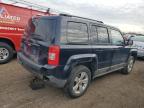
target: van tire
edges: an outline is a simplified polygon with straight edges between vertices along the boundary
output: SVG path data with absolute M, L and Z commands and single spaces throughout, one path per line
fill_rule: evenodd
M 8 55 L 5 59 L 2 60 L 0 57 L 0 64 L 4 64 L 7 63 L 13 58 L 14 52 L 13 48 L 8 44 L 3 42 L 0 42 L 0 46 L 1 52 L 3 48 L 4 49 L 7 51 Z
M 76 98 L 81 96 L 87 91 L 87 87 L 88 88 L 91 81 L 91 74 L 90 70 L 86 67 L 82 65 L 79 66 L 75 67 L 74 67 L 71 72 L 71 74 L 66 85 L 64 89 L 67 95 L 71 97 L 72 98 Z M 77 82 L 75 80 L 77 76 L 77 79 L 79 75 L 82 75 L 82 73 L 86 73 L 84 74 L 88 77 L 84 77 L 89 79 L 87 79 L 87 83 L 81 93 L 77 94 L 75 93 L 73 89 L 74 87 L 74 82 Z M 81 81 L 78 82 L 80 86 L 80 84 L 79 82 Z M 81 88 L 79 87 L 78 87 L 79 89 Z M 81 86 L 82 88 L 82 83 Z M 86 79 L 82 79 L 84 80 Z
M 131 73 L 132 70 L 134 65 L 135 60 L 134 56 L 130 56 L 128 60 L 127 64 L 121 71 L 122 74 L 126 74 L 126 75 Z M 129 69 L 130 68 L 132 69 Z

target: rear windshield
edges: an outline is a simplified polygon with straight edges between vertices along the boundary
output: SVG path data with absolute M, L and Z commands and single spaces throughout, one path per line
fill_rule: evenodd
M 56 21 L 55 19 L 41 18 L 34 18 L 30 20 L 28 25 L 28 29 L 29 28 L 27 32 L 30 32 L 28 33 L 32 39 L 33 38 L 34 38 L 42 40 L 51 40 L 54 35 L 55 35 L 55 31 Z

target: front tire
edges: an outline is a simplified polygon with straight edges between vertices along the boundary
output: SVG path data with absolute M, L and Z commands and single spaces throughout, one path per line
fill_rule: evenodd
M 135 58 L 132 56 L 130 56 L 128 60 L 127 67 L 126 65 L 124 69 L 122 69 L 122 73 L 124 74 L 128 74 L 131 73 L 132 70 L 134 65 Z
M 91 79 L 91 73 L 89 69 L 87 67 L 83 66 L 78 66 L 74 68 L 71 72 L 71 74 L 67 84 L 66 83 L 65 91 L 70 97 L 75 98 L 82 96 L 86 91 L 90 83 Z
M 13 48 L 9 45 L 7 43 L 1 42 L 0 43 L 0 64 L 4 64 L 9 62 L 12 58 L 14 54 Z

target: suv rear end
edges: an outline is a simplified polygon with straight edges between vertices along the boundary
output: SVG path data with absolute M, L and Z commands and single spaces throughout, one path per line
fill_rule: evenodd
M 62 67 L 59 63 L 60 49 L 59 43 L 60 29 L 60 23 L 61 17 L 59 16 L 38 16 L 30 19 L 26 28 L 24 34 L 21 45 L 21 50 L 18 54 L 18 59 L 23 66 L 30 71 L 36 75 L 41 77 L 48 76 L 50 76 L 46 78 L 52 81 L 55 85 L 60 87 L 64 86 L 65 80 L 61 80 L 57 79 L 62 77 L 62 75 L 58 71 L 62 70 L 63 66 Z M 55 83 L 60 82 L 62 83 L 58 84 Z M 57 76 L 58 76 L 58 78 L 54 77 Z

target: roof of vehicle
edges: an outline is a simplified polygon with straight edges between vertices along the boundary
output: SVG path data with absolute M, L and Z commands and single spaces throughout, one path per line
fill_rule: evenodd
M 100 21 L 88 18 L 77 16 L 66 14 L 60 14 L 60 16 L 72 17 L 81 19 L 89 21 L 96 21 L 94 22 L 105 24 L 101 21 Z
M 66 14 L 57 14 L 59 15 L 46 16 L 42 16 L 43 18 L 46 17 L 56 18 L 59 17 L 65 17 L 74 18 L 78 20 L 82 20 L 88 22 L 95 23 L 99 25 L 105 26 L 106 27 L 115 29 L 121 31 L 119 29 L 113 26 L 112 26 L 105 24 L 101 21 L 93 19 L 83 17 L 77 16 Z

